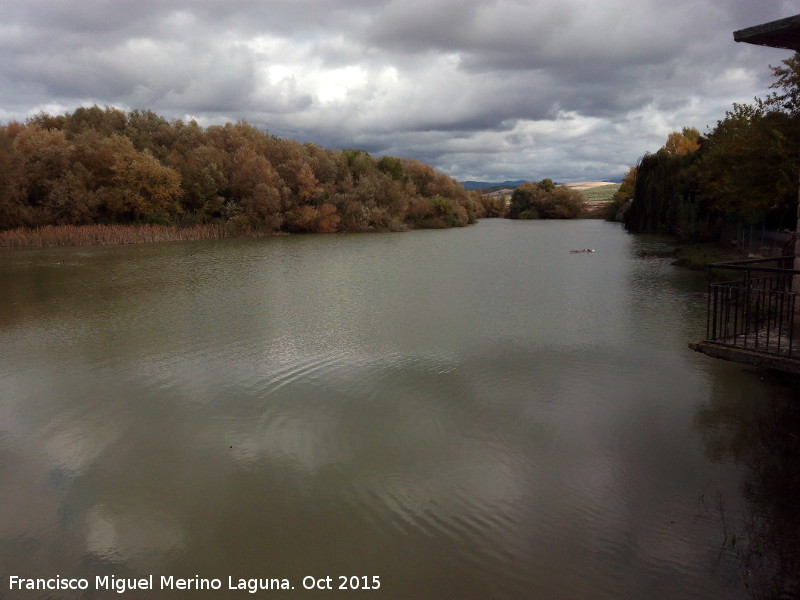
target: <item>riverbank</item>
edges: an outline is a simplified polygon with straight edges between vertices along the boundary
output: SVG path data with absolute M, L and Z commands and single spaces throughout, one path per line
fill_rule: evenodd
M 638 255 L 642 258 L 663 258 L 672 259 L 672 265 L 695 270 L 705 270 L 709 264 L 744 260 L 756 258 L 769 258 L 780 254 L 780 246 L 776 253 L 764 248 L 759 254 L 749 253 L 737 247 L 727 246 L 714 242 L 704 242 L 686 243 L 668 239 L 663 241 L 661 248 L 644 250 Z
M 147 225 L 84 225 L 80 226 L 68 225 L 54 226 L 50 225 L 36 228 L 19 228 L 0 232 L 0 248 L 38 248 L 62 246 L 80 246 L 113 245 L 176 241 L 208 240 L 235 237 L 259 237 L 272 234 L 255 231 L 210 224 L 185 227 L 145 224 Z
M 680 244 L 675 247 L 673 255 L 675 259 L 673 263 L 674 265 L 688 268 L 694 270 L 704 270 L 711 263 L 736 261 L 754 257 L 742 252 L 735 247 L 726 247 L 714 242 L 705 242 L 703 243 L 696 243 Z

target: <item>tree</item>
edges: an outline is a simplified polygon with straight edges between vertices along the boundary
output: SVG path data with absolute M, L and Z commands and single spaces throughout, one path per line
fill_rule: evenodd
M 476 193 L 467 193 L 455 180 L 417 161 L 385 157 L 378 161 L 361 150 L 331 151 L 312 144 L 277 138 L 242 121 L 203 128 L 195 122 L 169 121 L 148 110 L 122 111 L 114 107 L 79 107 L 73 113 L 55 116 L 40 112 L 25 124 L 13 122 L 0 126 L 0 229 L 48 224 L 119 223 L 158 223 L 180 225 L 214 223 L 229 226 L 229 231 L 326 231 L 404 230 L 410 225 L 441 227 L 470 223 L 485 212 Z
M 337 231 L 337 227 L 340 219 L 336 212 L 336 207 L 330 204 L 323 204 L 318 208 L 313 206 L 307 205 L 300 206 L 295 210 L 287 214 L 287 221 L 290 231 L 299 232 L 322 233 L 333 233 Z
M 637 167 L 635 165 L 630 167 L 626 174 L 622 177 L 621 185 L 603 210 L 603 218 L 610 221 L 620 220 L 621 209 L 634 197 L 634 193 L 636 182 Z
M 13 121 L 5 126 L 0 126 L 0 229 L 10 228 L 22 224 L 27 224 L 29 218 L 27 204 L 25 200 L 23 161 L 19 155 L 14 149 L 14 138 L 26 127 L 21 123 Z
M 389 156 L 384 156 L 378 161 L 377 166 L 378 170 L 392 178 L 394 180 L 403 183 L 403 184 L 409 181 L 409 177 L 404 168 L 402 161 L 396 158 Z
M 663 148 L 656 153 L 643 155 L 636 167 L 633 201 L 625 213 L 623 219 L 624 227 L 630 231 L 640 233 L 660 233 L 673 234 L 682 238 L 689 238 L 697 227 L 699 215 L 697 200 L 697 185 L 693 167 L 697 157 L 697 153 L 685 154 L 670 153 Z
M 127 143 L 120 144 L 120 152 L 116 156 L 112 170 L 114 174 L 113 180 L 116 205 L 122 212 L 122 216 L 128 220 L 163 223 L 167 223 L 183 211 L 179 201 L 182 195 L 180 175 L 174 170 L 162 164 L 148 152 L 140 152 L 134 149 L 130 141 L 126 139 Z
M 800 114 L 800 58 L 796 52 L 791 58 L 782 61 L 782 66 L 774 67 L 770 67 L 777 80 L 770 85 L 770 89 L 778 89 L 781 93 L 775 92 L 765 101 L 768 106 L 774 109 L 781 110 L 792 115 L 796 115 Z
M 582 214 L 585 203 L 583 195 L 576 191 L 562 186 L 556 186 L 551 179 L 547 178 L 535 183 L 529 182 L 516 188 L 512 194 L 507 218 L 514 219 L 566 219 L 577 218 Z
M 69 171 L 72 160 L 72 149 L 63 130 L 57 129 L 43 129 L 40 125 L 33 124 L 26 127 L 15 136 L 12 147 L 20 162 L 20 178 L 17 182 L 29 208 L 27 212 L 30 225 L 41 225 L 51 222 L 54 215 L 58 210 L 52 210 L 52 204 L 57 195 L 57 184 Z
M 689 127 L 684 127 L 681 132 L 675 131 L 669 134 L 663 150 L 669 154 L 676 155 L 684 155 L 695 152 L 700 148 L 700 134 L 697 129 Z
M 102 109 L 96 105 L 89 107 L 79 107 L 67 118 L 66 127 L 71 137 L 91 128 L 105 137 L 124 132 L 127 124 L 127 116 L 124 111 L 113 107 L 106 107 Z
M 214 220 L 220 216 L 220 211 L 225 201 L 231 199 L 232 193 L 228 175 L 228 166 L 231 157 L 222 150 L 210 145 L 202 145 L 188 150 L 186 157 L 174 166 L 181 176 L 183 192 L 182 202 L 186 211 L 201 221 Z
M 782 61 L 783 67 L 771 67 L 777 80 L 772 84 L 772 88 L 781 90 L 782 93 L 774 93 L 765 103 L 773 107 L 778 106 L 792 117 L 792 122 L 794 126 L 794 135 L 793 140 L 797 139 L 797 127 L 800 114 L 800 59 L 796 53 L 790 58 Z M 795 215 L 795 232 L 800 232 L 800 190 L 795 197 L 796 207 L 794 211 Z M 800 235 L 798 235 L 795 244 L 794 252 L 796 257 L 794 263 L 794 268 L 800 271 Z M 794 291 L 800 291 L 800 277 L 795 276 L 793 286 Z M 797 154 L 795 151 L 795 164 Z
M 284 221 L 281 211 L 281 199 L 279 189 L 265 183 L 258 183 L 252 193 L 242 199 L 243 212 L 250 224 L 260 230 L 273 231 L 279 231 Z
M 786 113 L 766 110 L 763 104 L 748 105 L 734 104 L 707 139 L 707 146 L 698 165 L 698 174 L 700 197 L 709 202 L 714 209 L 733 216 L 741 222 L 750 224 L 763 223 L 769 212 L 777 209 L 793 211 L 797 193 L 797 121 Z

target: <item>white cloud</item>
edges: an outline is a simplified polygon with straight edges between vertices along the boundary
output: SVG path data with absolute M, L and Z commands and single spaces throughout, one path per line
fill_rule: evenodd
M 43 109 L 60 113 L 88 103 L 150 109 L 169 118 L 191 115 L 204 125 L 243 118 L 272 132 L 331 147 L 361 147 L 376 154 L 392 154 L 424 160 L 456 177 L 497 180 L 547 176 L 559 180 L 618 177 L 646 151 L 657 149 L 671 130 L 691 125 L 703 131 L 722 117 L 731 104 L 766 95 L 771 76 L 767 64 L 776 64 L 790 53 L 733 43 L 731 31 L 800 12 L 795 0 L 774 3 L 646 0 L 609 0 L 587 3 L 576 0 L 341 0 L 275 0 L 270 2 L 205 0 L 85 0 L 77 5 L 56 0 L 13 0 L 0 6 L 0 120 L 21 119 Z

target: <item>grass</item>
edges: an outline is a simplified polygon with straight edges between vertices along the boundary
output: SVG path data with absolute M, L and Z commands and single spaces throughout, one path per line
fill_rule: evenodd
M 219 239 L 229 237 L 250 237 L 263 235 L 255 231 L 242 231 L 239 227 L 235 230 L 219 225 L 200 225 L 184 227 L 157 225 L 96 225 L 66 226 L 46 226 L 35 228 L 19 228 L 0 232 L 0 248 L 10 248 L 128 244 L 155 242 Z
M 674 265 L 685 267 L 696 270 L 704 270 L 709 263 L 736 261 L 746 259 L 747 255 L 734 248 L 721 246 L 718 243 L 710 242 L 698 243 L 683 244 L 676 246 L 674 254 L 675 258 Z
M 607 202 L 611 200 L 616 191 L 620 188 L 621 184 L 610 184 L 608 185 L 599 186 L 584 190 L 580 190 L 586 200 L 590 202 Z
M 604 211 L 616 191 L 620 188 L 621 184 L 609 184 L 593 187 L 588 189 L 578 190 L 583 196 L 586 202 L 585 211 L 586 216 L 592 218 L 603 218 Z

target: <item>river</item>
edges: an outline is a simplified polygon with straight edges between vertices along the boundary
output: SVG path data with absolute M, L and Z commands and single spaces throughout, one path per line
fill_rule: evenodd
M 759 442 L 742 433 L 791 395 L 791 384 L 687 350 L 705 332 L 705 276 L 645 256 L 662 242 L 625 233 L 618 225 L 594 220 L 560 222 L 485 220 L 469 228 L 396 234 L 341 234 L 104 247 L 18 250 L 0 254 L 0 597 L 111 598 L 117 593 L 95 589 L 114 579 L 154 577 L 153 590 L 125 592 L 127 598 L 245 598 L 250 592 L 228 589 L 240 579 L 275 578 L 294 591 L 260 591 L 255 596 L 420 599 L 599 599 L 749 598 L 743 566 L 752 532 L 754 457 Z M 28 591 L 12 586 L 9 576 L 85 580 L 88 590 Z M 221 586 L 200 592 L 162 589 L 162 576 Z M 317 590 L 344 584 L 359 591 Z

